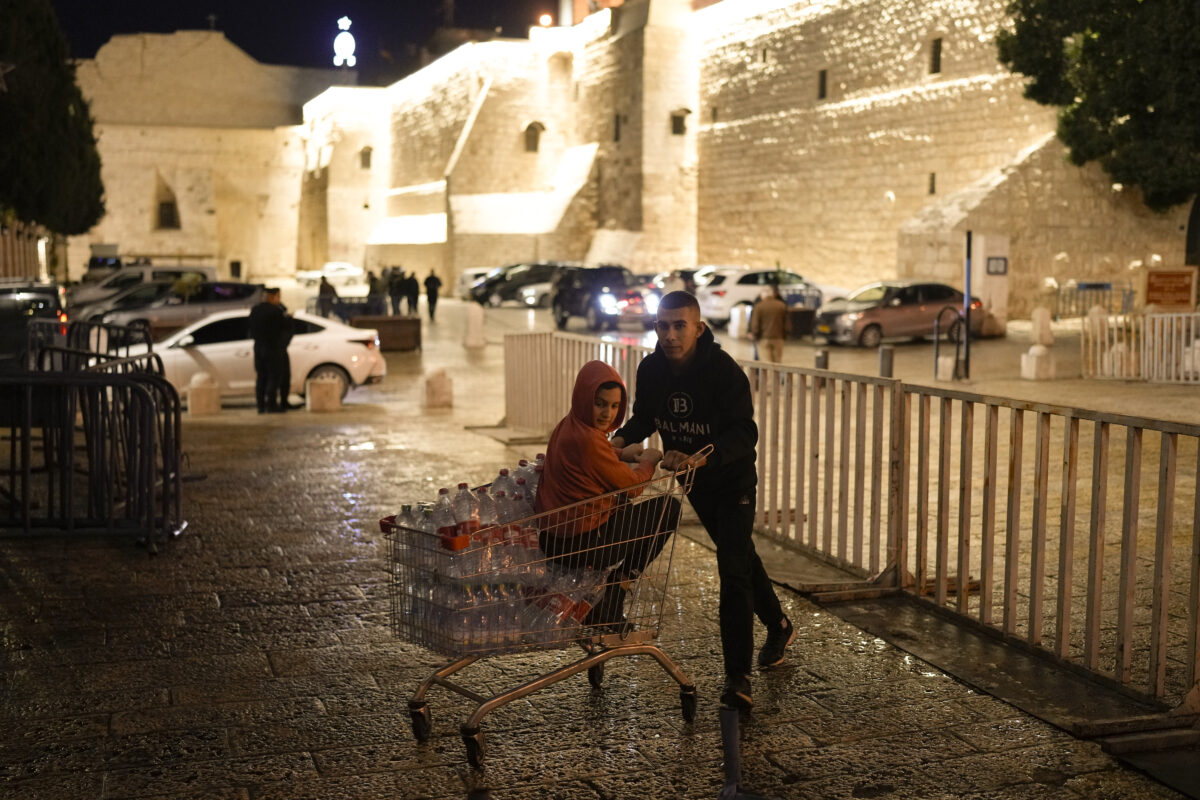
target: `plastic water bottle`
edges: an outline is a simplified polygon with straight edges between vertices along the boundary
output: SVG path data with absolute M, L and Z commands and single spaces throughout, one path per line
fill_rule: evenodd
M 457 555 L 469 546 L 471 538 L 459 534 L 458 525 L 450 499 L 449 490 L 444 488 L 439 491 L 438 499 L 434 506 L 432 519 L 441 547 L 437 554 L 437 569 L 445 575 L 452 578 L 461 578 L 465 574 L 460 559 L 450 559 L 448 554 Z
M 453 499 L 452 505 L 459 535 L 473 536 L 479 529 L 480 525 L 478 504 L 474 496 L 470 491 L 466 482 L 458 483 L 458 490 Z
M 500 492 L 505 492 L 510 498 L 515 486 L 515 482 L 506 467 L 499 470 L 498 477 L 492 481 L 491 488 L 491 492 L 494 496 Z
M 533 506 L 526 491 L 526 484 L 524 478 L 517 478 L 517 486 L 512 496 L 512 503 L 514 507 L 514 512 L 517 514 L 516 519 L 522 519 L 528 517 L 533 516 L 534 512 Z
M 514 479 L 519 485 L 523 478 L 526 486 L 531 485 L 534 473 L 534 467 L 527 459 L 521 459 L 517 468 L 513 474 Z
M 503 532 L 499 526 L 497 506 L 495 501 L 484 487 L 479 487 L 474 492 L 477 510 L 479 528 L 473 536 L 473 546 L 478 549 L 478 568 L 480 573 L 489 576 L 489 580 L 499 580 L 506 569 Z M 497 572 L 502 574 L 497 578 Z

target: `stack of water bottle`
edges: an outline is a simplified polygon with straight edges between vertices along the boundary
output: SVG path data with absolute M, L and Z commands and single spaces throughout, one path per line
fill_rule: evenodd
M 544 457 L 541 453 L 533 464 L 523 458 L 515 470 L 502 469 L 490 485 L 471 490 L 466 482 L 459 483 L 455 492 L 443 487 L 432 505 L 404 505 L 395 520 L 397 534 L 396 580 L 403 582 L 401 602 L 406 624 L 430 644 L 453 652 L 492 651 L 570 640 L 602 592 L 603 574 L 595 570 L 565 570 L 549 562 L 540 548 L 533 506 Z

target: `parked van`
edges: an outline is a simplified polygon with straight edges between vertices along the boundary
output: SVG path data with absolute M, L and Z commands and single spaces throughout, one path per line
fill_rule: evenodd
M 111 296 L 136 284 L 151 281 L 173 281 L 193 276 L 192 280 L 208 282 L 217 281 L 216 269 L 212 267 L 196 266 L 162 266 L 139 265 L 122 267 L 111 275 L 97 282 L 79 284 L 68 290 L 68 305 L 72 307 L 96 302 Z

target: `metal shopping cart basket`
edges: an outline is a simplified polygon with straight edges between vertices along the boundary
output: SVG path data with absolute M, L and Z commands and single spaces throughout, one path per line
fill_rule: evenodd
M 380 521 L 388 543 L 392 629 L 397 636 L 454 659 L 421 683 L 408 703 L 414 736 L 420 742 L 430 738 L 432 718 L 425 696 L 434 683 L 478 703 L 460 728 L 470 765 L 479 768 L 484 752 L 483 717 L 494 709 L 586 670 L 592 687 L 601 687 L 606 661 L 617 656 L 650 655 L 679 685 L 683 720 L 691 723 L 696 713 L 696 687 L 655 643 L 660 631 L 681 501 L 693 484 L 694 466 L 629 488 L 481 530 L 461 529 L 425 530 L 399 525 L 393 516 Z M 582 658 L 487 698 L 451 680 L 452 676 L 480 659 L 512 653 L 576 647 L 585 651 Z M 605 546 L 576 545 L 601 529 L 606 532 Z

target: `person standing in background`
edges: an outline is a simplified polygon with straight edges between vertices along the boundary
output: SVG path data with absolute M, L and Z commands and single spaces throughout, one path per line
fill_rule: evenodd
M 418 314 L 418 310 L 420 289 L 420 285 L 415 271 L 406 276 L 404 280 L 405 293 L 407 301 L 408 315 L 414 315 Z
M 392 268 L 387 283 L 387 288 L 390 301 L 390 312 L 392 316 L 397 316 L 401 315 L 401 303 L 405 293 L 404 288 L 404 273 L 402 268 L 398 266 Z
M 318 311 L 322 317 L 328 318 L 331 316 L 335 302 L 338 298 L 338 294 L 335 287 L 331 284 L 325 276 L 321 276 L 320 283 L 318 290 Z
M 749 335 L 756 343 L 756 352 L 763 360 L 775 363 L 781 361 L 785 339 L 791 332 L 791 322 L 787 305 L 779 295 L 777 287 L 765 286 L 762 290 L 760 300 L 753 306 L 749 326 Z M 765 350 L 765 354 L 759 349 L 758 344 Z
M 424 281 L 427 299 L 428 312 L 431 323 L 434 321 L 439 292 L 442 283 L 431 267 L 429 274 Z
M 283 370 L 281 361 L 286 359 L 286 344 L 281 345 L 287 324 L 285 312 L 281 304 L 280 289 L 268 286 L 264 291 L 263 300 L 252 308 L 248 321 L 248 333 L 254 344 L 254 365 L 256 373 L 255 393 L 258 413 L 277 413 L 282 410 L 278 405 L 278 393 Z

